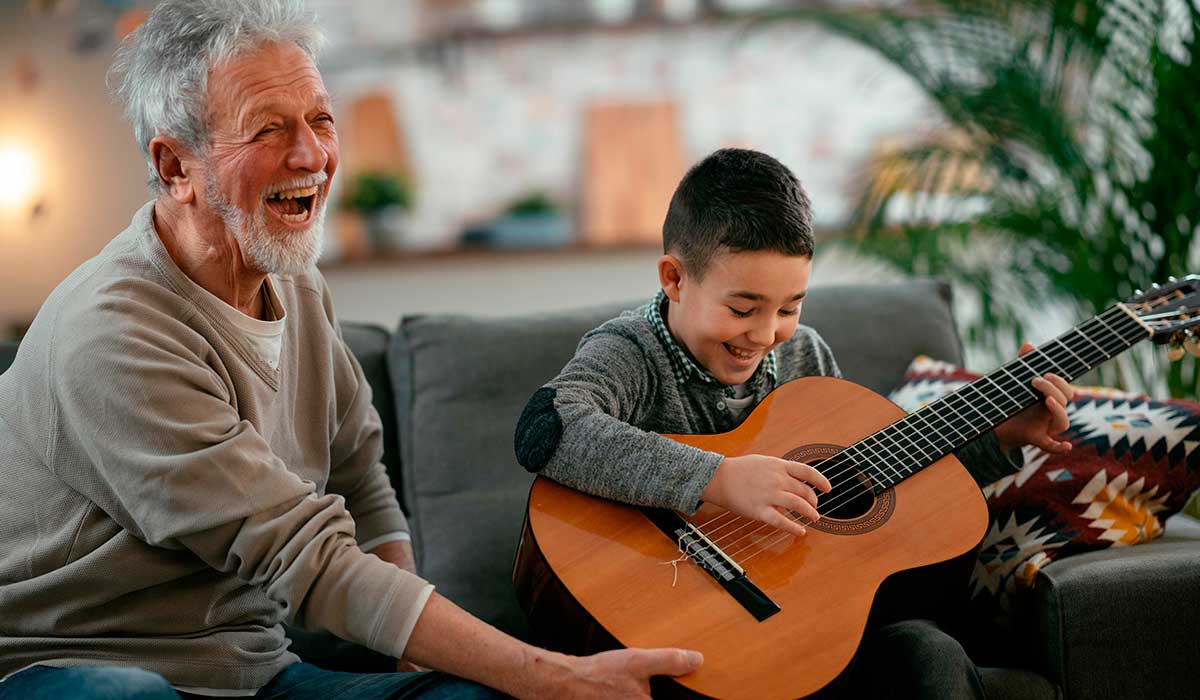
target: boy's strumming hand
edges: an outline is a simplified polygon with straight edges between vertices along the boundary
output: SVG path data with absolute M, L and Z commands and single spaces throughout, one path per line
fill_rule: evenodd
M 1075 394 L 1070 384 L 1056 374 L 1046 374 L 1031 381 L 1030 386 L 1045 397 L 1042 401 L 1022 411 L 997 427 L 994 432 L 1000 447 L 1006 452 L 1022 447 L 1027 444 L 1036 446 L 1050 453 L 1061 454 L 1071 450 L 1072 442 L 1054 439 L 1069 427 L 1069 420 L 1066 413 L 1066 407 Z M 1024 343 L 1018 355 L 1023 355 L 1035 349 L 1031 343 Z
M 807 529 L 786 511 L 791 510 L 813 522 L 818 519 L 816 488 L 824 492 L 832 490 L 829 481 L 816 469 L 806 464 L 764 455 L 744 455 L 737 457 L 728 457 L 723 460 L 702 493 L 703 499 L 743 516 L 758 520 L 795 535 L 804 535 Z

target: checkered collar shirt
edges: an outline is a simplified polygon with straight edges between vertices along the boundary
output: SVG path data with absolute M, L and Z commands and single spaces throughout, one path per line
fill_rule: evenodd
M 644 314 L 662 345 L 667 349 L 675 379 L 680 384 L 685 384 L 689 378 L 694 378 L 705 384 L 719 384 L 718 380 L 709 372 L 693 360 L 688 354 L 675 340 L 669 331 L 663 317 L 662 310 L 667 302 L 666 292 L 660 289 L 653 299 L 645 308 Z M 754 384 L 764 376 L 773 387 L 776 382 L 776 352 L 771 350 L 747 383 Z

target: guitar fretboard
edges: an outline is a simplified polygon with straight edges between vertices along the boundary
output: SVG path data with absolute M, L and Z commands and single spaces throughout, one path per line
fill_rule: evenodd
M 1071 382 L 1149 336 L 1149 330 L 1121 305 L 1117 305 L 1048 342 L 848 447 L 826 461 L 852 465 L 870 476 L 876 494 L 893 486 L 993 428 L 1044 397 L 1029 385 L 1034 377 L 1053 372 Z

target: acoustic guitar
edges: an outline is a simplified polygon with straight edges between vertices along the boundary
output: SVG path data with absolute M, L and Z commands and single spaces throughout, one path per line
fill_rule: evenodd
M 543 477 L 535 478 L 514 569 L 514 584 L 538 641 L 564 651 L 583 654 L 614 647 L 679 647 L 702 651 L 706 661 L 698 671 L 655 687 L 658 694 L 731 699 L 786 700 L 808 696 L 829 684 L 851 661 L 868 621 L 885 607 L 881 591 L 910 575 L 917 585 L 897 588 L 897 601 L 936 605 L 941 590 L 920 574 L 970 561 L 988 525 L 987 507 L 979 488 L 951 452 L 1044 398 L 1029 387 L 1031 378 L 1053 371 L 1070 382 L 1146 338 L 1200 355 L 1200 276 L 1192 275 L 1137 295 L 910 415 L 870 390 L 839 379 L 815 376 L 786 383 L 769 394 L 735 430 L 720 435 L 666 435 L 685 444 L 731 456 L 758 453 L 816 465 L 835 487 L 820 497 L 817 523 L 791 512 L 808 530 L 801 538 L 706 503 L 690 518 L 672 511 L 631 506 L 580 493 Z

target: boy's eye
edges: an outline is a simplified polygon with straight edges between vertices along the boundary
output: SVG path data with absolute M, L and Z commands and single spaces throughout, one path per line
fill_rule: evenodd
M 797 307 L 792 309 L 780 309 L 779 313 L 782 316 L 794 316 L 799 314 L 800 309 L 801 308 Z
M 750 316 L 754 312 L 751 310 L 743 311 L 733 307 L 728 307 L 732 313 L 736 317 L 741 318 L 745 318 Z

